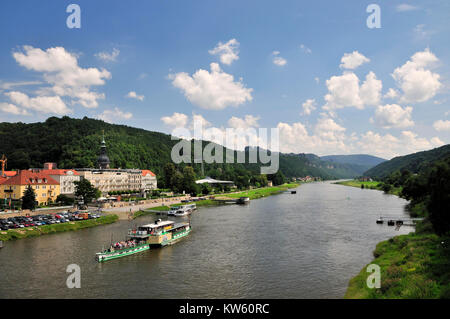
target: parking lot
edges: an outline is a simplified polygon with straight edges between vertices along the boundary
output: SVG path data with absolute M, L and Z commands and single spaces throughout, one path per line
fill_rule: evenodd
M 22 228 L 38 226 L 64 223 L 68 222 L 79 221 L 90 219 L 95 219 L 101 217 L 101 214 L 96 212 L 88 212 L 86 211 L 72 212 L 65 211 L 53 214 L 42 214 L 31 216 L 18 216 L 0 219 L 0 230 L 5 230 Z

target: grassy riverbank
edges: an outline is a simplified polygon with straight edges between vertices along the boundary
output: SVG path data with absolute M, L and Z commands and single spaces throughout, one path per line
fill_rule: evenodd
M 381 270 L 381 289 L 368 289 L 366 282 L 368 277 L 367 266 L 363 268 L 359 274 L 350 281 L 345 298 L 370 299 L 440 298 L 450 298 L 450 246 L 449 238 L 441 238 L 434 234 L 412 234 L 397 236 L 378 244 L 374 252 L 375 259 L 370 263 L 379 265 Z
M 378 181 L 364 181 L 354 180 L 351 180 L 347 181 L 343 181 L 334 183 L 336 184 L 348 186 L 367 189 L 371 189 L 383 191 L 386 193 L 395 195 L 399 196 L 402 189 L 401 187 L 393 187 L 387 190 L 388 189 L 383 189 L 383 183 Z
M 0 231 L 0 240 L 5 241 L 16 239 L 20 239 L 25 238 L 61 232 L 72 231 L 87 228 L 93 227 L 101 225 L 115 223 L 118 219 L 118 215 L 107 215 L 99 218 L 73 222 L 69 222 L 61 224 L 44 225 L 42 226 L 30 227 L 19 229 L 12 229 L 5 231 Z
M 244 197 L 249 197 L 251 200 L 269 196 L 274 195 L 287 190 L 288 189 L 297 187 L 301 184 L 295 183 L 290 184 L 285 184 L 278 186 L 260 188 L 251 190 L 234 193 L 214 194 L 214 196 L 219 197 L 237 198 Z M 133 216 L 133 219 L 143 216 L 149 215 L 155 213 L 155 211 L 167 211 L 171 208 L 168 206 L 162 206 L 152 207 L 152 208 L 135 212 Z M 197 201 L 195 203 L 197 207 L 212 206 L 216 206 L 221 205 L 220 203 L 210 199 L 205 200 Z M 172 206 L 178 206 L 183 204 L 173 204 Z

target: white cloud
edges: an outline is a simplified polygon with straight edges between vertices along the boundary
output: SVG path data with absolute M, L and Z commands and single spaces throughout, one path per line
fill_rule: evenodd
M 363 109 L 365 105 L 376 105 L 379 103 L 381 96 L 382 82 L 376 78 L 376 75 L 372 72 L 367 74 L 366 79 L 360 87 L 359 82 L 359 78 L 352 72 L 344 72 L 344 74 L 340 76 L 333 76 L 325 82 L 329 92 L 325 97 L 326 103 L 323 108 L 327 110 L 337 109 L 347 107 L 355 107 L 359 109 Z
M 396 90 L 392 88 L 390 88 L 386 94 L 385 93 L 384 98 L 394 99 L 398 97 L 399 96 L 399 92 Z
M 381 105 L 376 108 L 375 115 L 373 119 L 370 120 L 379 126 L 387 129 L 394 128 L 406 128 L 415 125 L 411 118 L 413 108 L 409 106 L 404 108 L 396 104 L 387 105 L 381 106 Z
M 233 116 L 233 117 L 229 119 L 228 123 L 229 127 L 234 128 L 239 128 L 246 129 L 252 127 L 259 127 L 258 120 L 261 118 L 250 115 L 245 115 L 245 117 L 244 118 L 240 118 Z
M 78 103 L 88 108 L 94 108 L 98 106 L 97 99 L 104 99 L 104 94 L 91 91 L 89 87 L 104 85 L 106 79 L 111 79 L 111 75 L 106 69 L 88 68 L 81 68 L 78 64 L 76 55 L 68 52 L 62 47 L 58 47 L 50 48 L 45 51 L 29 46 L 23 46 L 24 52 L 14 52 L 13 56 L 17 63 L 27 69 L 43 73 L 44 80 L 52 86 L 46 87 L 40 89 L 37 93 L 40 95 L 46 95 L 55 94 L 59 96 L 67 96 L 73 98 L 73 103 Z
M 320 78 L 319 77 L 315 77 L 314 79 L 317 84 L 319 84 L 320 80 Z
M 415 6 L 408 4 L 403 3 L 396 6 L 396 11 L 398 12 L 402 12 L 413 11 L 419 9 L 417 6 Z
M 448 120 L 437 120 L 439 121 L 435 121 L 433 124 L 434 129 L 438 131 L 450 131 L 450 121 Z
M 272 55 L 274 55 L 273 62 L 275 65 L 279 66 L 283 66 L 287 64 L 287 60 L 278 55 L 281 53 L 278 51 L 273 51 Z
M 126 97 L 136 99 L 142 101 L 144 100 L 144 95 L 139 95 L 135 92 L 134 91 L 130 91 L 126 96 Z
M 308 99 L 302 104 L 303 110 L 303 114 L 306 115 L 310 115 L 316 108 L 316 103 L 315 99 Z
M 104 61 L 109 62 L 115 62 L 120 53 L 121 52 L 117 49 L 115 47 L 111 53 L 105 52 L 100 52 L 94 55 L 98 58 Z
M 234 61 L 239 59 L 239 43 L 237 40 L 233 38 L 226 43 L 219 42 L 214 49 L 207 51 L 212 55 L 219 55 L 221 63 L 228 65 L 232 64 Z
M 40 81 L 30 81 L 12 82 L 1 82 L 0 80 L 0 89 L 9 90 L 15 87 L 20 86 L 38 85 L 43 83 Z
M 357 68 L 362 64 L 370 62 L 370 59 L 367 58 L 363 55 L 357 51 L 355 51 L 351 53 L 345 53 L 341 60 L 340 68 L 345 69 L 352 69 L 352 70 Z
M 161 121 L 166 125 L 172 127 L 180 127 L 178 128 L 186 127 L 188 120 L 188 116 L 185 114 L 176 112 L 171 115 L 173 116 L 166 116 L 161 118 Z
M 54 113 L 52 114 L 64 115 L 72 113 L 72 111 L 65 104 L 59 96 L 40 96 L 32 98 L 25 94 L 21 92 L 15 91 L 10 92 L 6 92 L 5 95 L 9 97 L 13 103 L 22 107 L 36 111 L 40 113 L 49 114 Z
M 359 151 L 389 159 L 394 157 L 431 149 L 437 147 L 442 146 L 443 142 L 439 138 L 435 137 L 429 140 L 425 138 L 419 138 L 416 133 L 409 131 L 402 131 L 399 137 L 396 137 L 390 134 L 383 135 L 369 131 L 362 135 L 360 139 L 356 144 Z
M 427 101 L 435 96 L 438 92 L 442 85 L 440 81 L 440 75 L 429 70 L 429 69 L 440 60 L 428 49 L 424 50 L 424 51 L 415 53 L 404 65 L 395 69 L 392 75 L 398 86 L 402 90 L 403 95 L 399 98 L 401 103 L 415 103 Z
M 197 71 L 191 76 L 184 72 L 179 73 L 169 76 L 174 86 L 182 90 L 187 99 L 192 103 L 204 109 L 220 110 L 230 106 L 238 106 L 252 99 L 251 92 L 254 90 L 245 87 L 241 79 L 235 83 L 233 76 L 222 71 L 220 67 L 217 63 L 211 63 L 211 72 L 201 69 Z
M 0 111 L 16 115 L 31 115 L 25 110 L 20 108 L 13 104 L 7 103 L 0 103 Z
M 121 111 L 119 108 L 115 107 L 114 110 L 104 110 L 100 115 L 99 113 L 98 118 L 106 122 L 110 123 L 114 123 L 119 122 L 122 120 L 129 120 L 133 115 L 132 113 L 128 112 Z

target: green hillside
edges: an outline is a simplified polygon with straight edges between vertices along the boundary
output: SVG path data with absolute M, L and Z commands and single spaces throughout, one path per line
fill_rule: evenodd
M 389 161 L 384 162 L 366 171 L 364 174 L 378 180 L 382 179 L 390 175 L 396 171 L 407 170 L 413 173 L 419 173 L 431 165 L 435 162 L 443 160 L 450 156 L 450 144 L 431 150 L 419 152 L 394 158 Z
M 334 155 L 322 156 L 321 159 L 322 160 L 335 163 L 345 164 L 360 175 L 364 175 L 364 172 L 377 165 L 381 163 L 386 161 L 385 159 L 370 155 L 362 154 L 356 154 L 352 155 Z
M 169 135 L 121 125 L 110 124 L 100 120 L 87 118 L 79 119 L 50 117 L 45 122 L 28 124 L 20 123 L 0 123 L 0 154 L 5 154 L 8 158 L 8 169 L 24 169 L 32 167 L 42 167 L 44 162 L 56 162 L 60 168 L 95 167 L 103 130 L 105 133 L 107 146 L 112 168 L 132 168 L 151 169 L 158 175 L 162 175 L 164 165 L 171 161 L 170 153 L 173 146 L 178 141 L 172 141 Z M 314 155 L 280 154 L 280 169 L 284 175 L 289 177 L 316 176 L 325 179 L 350 178 L 359 175 L 352 168 L 344 164 L 326 162 Z M 205 174 L 215 178 L 227 178 L 233 180 L 240 175 L 252 175 L 259 174 L 260 164 L 214 164 L 205 164 Z M 194 169 L 198 176 L 201 172 L 201 164 L 193 164 Z

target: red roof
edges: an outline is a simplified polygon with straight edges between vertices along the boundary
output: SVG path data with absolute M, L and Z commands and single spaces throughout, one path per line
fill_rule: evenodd
M 142 176 L 147 176 L 145 175 L 149 174 L 154 177 L 155 176 L 156 176 L 152 171 L 148 170 L 142 170 Z
M 4 176 L 8 177 L 12 177 L 16 175 L 17 175 L 17 171 L 4 171 Z
M 4 185 L 30 185 L 28 184 L 35 185 L 59 185 L 59 183 L 55 180 L 46 174 L 34 172 L 26 170 L 21 170 L 17 175 L 1 183 Z
M 68 170 L 69 171 L 72 171 L 74 175 L 79 175 L 79 173 L 77 171 L 69 169 L 47 169 L 49 170 L 44 169 L 40 171 L 42 172 L 41 173 L 49 175 L 67 175 Z

